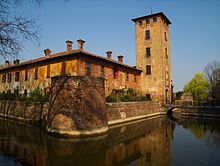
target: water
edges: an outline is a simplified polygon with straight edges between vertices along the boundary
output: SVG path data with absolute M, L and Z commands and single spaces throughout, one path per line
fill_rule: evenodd
M 209 165 L 211 166 L 220 165 L 220 121 L 203 119 L 199 119 L 183 118 L 175 123 L 163 117 L 159 117 L 119 126 L 112 127 L 106 135 L 89 139 L 69 139 L 55 138 L 48 135 L 36 127 L 27 126 L 3 120 L 0 120 L 0 166 L 78 166 L 76 165 L 83 166 L 109 166 L 113 165 L 118 166 L 124 165 L 135 166 L 149 165 L 160 166 L 178 165 L 179 166 L 184 165 L 202 166 Z

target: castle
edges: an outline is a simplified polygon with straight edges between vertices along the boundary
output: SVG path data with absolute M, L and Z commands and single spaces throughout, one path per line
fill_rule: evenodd
M 119 55 L 117 61 L 112 59 L 112 52 L 108 50 L 106 57 L 95 55 L 84 50 L 84 43 L 86 42 L 80 39 L 76 41 L 78 45 L 77 49 L 73 49 L 73 42 L 69 40 L 66 43 L 66 51 L 53 54 L 50 49 L 45 49 L 43 57 L 21 63 L 19 60 L 15 60 L 13 64 L 8 61 L 6 61 L 4 66 L 0 70 L 0 76 L 1 80 L 0 89 L 0 93 L 13 93 L 26 95 L 38 87 L 45 94 L 49 93 L 51 86 L 51 78 L 55 76 L 90 76 L 101 77 L 105 79 L 105 96 L 110 95 L 113 89 L 122 89 L 133 88 L 143 95 L 145 95 L 149 99 L 163 103 L 170 102 L 171 100 L 171 90 L 170 67 L 170 49 L 169 28 L 170 20 L 161 12 L 133 19 L 131 20 L 135 23 L 136 35 L 136 65 L 135 67 L 127 65 L 123 63 L 123 56 Z

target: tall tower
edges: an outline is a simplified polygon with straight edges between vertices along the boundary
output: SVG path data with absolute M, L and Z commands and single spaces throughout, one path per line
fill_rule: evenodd
M 160 101 L 162 104 L 171 101 L 171 89 L 170 66 L 170 45 L 169 30 L 169 26 L 171 23 L 167 17 L 166 17 L 162 12 L 132 19 L 135 23 L 136 35 L 136 67 L 142 69 L 140 84 L 140 89 L 142 94 L 151 99 L 155 101 Z

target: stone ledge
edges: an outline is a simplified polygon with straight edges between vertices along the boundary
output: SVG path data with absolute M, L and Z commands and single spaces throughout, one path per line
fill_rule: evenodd
M 137 116 L 130 118 L 121 119 L 113 120 L 108 121 L 108 125 L 111 126 L 115 125 L 129 122 L 143 119 L 147 118 L 161 115 L 165 115 L 167 113 L 165 112 L 156 112 L 158 113 L 154 113 L 146 115 Z

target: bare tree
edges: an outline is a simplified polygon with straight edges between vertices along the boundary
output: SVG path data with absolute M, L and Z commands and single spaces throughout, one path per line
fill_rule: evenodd
M 218 61 L 214 61 L 206 65 L 204 69 L 205 75 L 205 77 L 209 83 L 209 93 L 213 100 L 220 100 L 220 63 Z
M 35 18 L 28 18 L 23 16 L 19 16 L 18 13 L 12 12 L 12 10 L 25 1 L 21 0 L 0 0 L 0 56 L 4 58 L 4 59 L 9 58 L 15 58 L 23 48 L 23 42 L 26 41 L 31 41 L 35 43 L 35 44 L 39 44 L 40 35 L 39 34 L 39 27 L 37 23 L 37 19 Z M 29 1 L 30 4 L 33 1 L 34 1 L 38 4 L 41 4 L 42 0 L 30 0 Z

